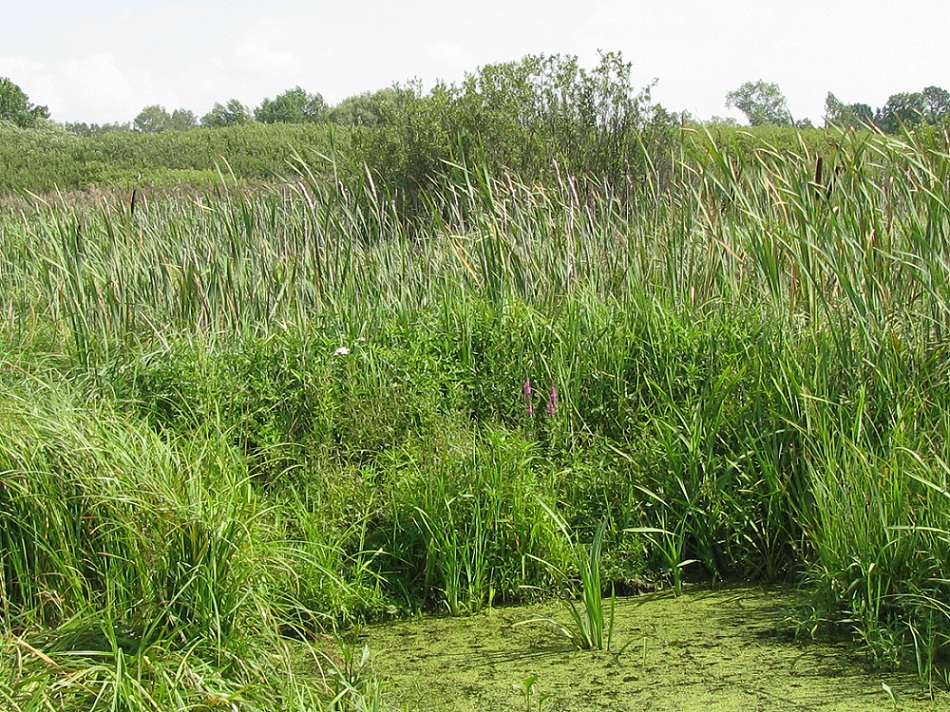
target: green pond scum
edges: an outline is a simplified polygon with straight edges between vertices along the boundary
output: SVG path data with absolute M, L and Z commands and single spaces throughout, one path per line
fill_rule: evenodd
M 381 685 L 385 710 L 476 712 L 493 711 L 590 711 L 631 712 L 639 710 L 748 712 L 757 710 L 830 711 L 889 710 L 945 710 L 950 708 L 950 695 L 924 691 L 914 675 L 873 670 L 851 645 L 795 638 L 792 613 L 798 596 L 791 588 L 724 587 L 719 589 L 689 587 L 678 597 L 670 591 L 617 599 L 612 650 L 604 651 L 577 650 L 552 626 L 520 624 L 541 616 L 563 617 L 563 610 L 554 604 L 490 609 L 468 618 L 424 618 L 368 627 L 360 641 L 373 651 L 373 669 Z

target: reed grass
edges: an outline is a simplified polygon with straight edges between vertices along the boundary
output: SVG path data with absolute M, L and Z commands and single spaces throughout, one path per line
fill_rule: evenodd
M 562 173 L 541 184 L 455 160 L 425 195 L 428 215 L 407 217 L 374 173 L 335 172 L 334 157 L 295 156 L 282 184 L 249 193 L 223 179 L 203 195 L 148 197 L 131 214 L 123 195 L 86 203 L 31 198 L 0 213 L 0 430 L 5 694 L 12 709 L 48 704 L 63 690 L 61 707 L 172 709 L 213 693 L 260 706 L 324 704 L 334 697 L 256 682 L 282 666 L 287 634 L 308 640 L 356 620 L 433 607 L 461 615 L 553 584 L 541 559 L 567 572 L 577 561 L 537 497 L 564 503 L 560 521 L 568 531 L 595 531 L 600 568 L 589 565 L 590 609 L 595 589 L 661 575 L 801 581 L 815 596 L 806 628 L 846 630 L 882 665 L 910 664 L 931 682 L 945 661 L 950 622 L 945 605 L 948 551 L 948 274 L 950 160 L 946 148 L 903 137 L 841 133 L 820 177 L 812 143 L 781 147 L 750 137 L 746 156 L 706 135 L 694 135 L 638 188 Z M 558 392 L 556 409 L 525 411 L 524 381 Z
M 610 648 L 612 632 L 614 596 L 611 596 L 609 611 L 605 617 L 601 573 L 601 554 L 606 523 L 602 521 L 597 525 L 590 545 L 585 547 L 575 542 L 566 522 L 556 511 L 544 502 L 540 501 L 545 512 L 558 529 L 568 546 L 571 555 L 568 561 L 570 569 L 542 560 L 560 585 L 568 588 L 561 591 L 561 599 L 570 615 L 572 625 L 566 626 L 550 618 L 532 619 L 523 623 L 543 622 L 551 624 L 565 635 L 578 650 L 602 650 Z M 580 580 L 580 603 L 575 603 L 575 592 L 569 589 L 575 570 Z

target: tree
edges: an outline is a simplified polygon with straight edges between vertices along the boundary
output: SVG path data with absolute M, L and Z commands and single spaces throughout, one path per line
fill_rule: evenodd
M 368 92 L 346 98 L 329 112 L 329 120 L 334 123 L 346 125 L 376 126 L 388 123 L 391 119 L 399 103 L 410 100 L 413 94 L 412 90 L 400 87 L 390 87 L 372 93 Z
M 329 120 L 335 124 L 350 125 L 373 126 L 378 125 L 383 121 L 379 104 L 373 93 L 368 92 L 346 98 L 342 101 L 329 112 Z
M 177 109 L 171 114 L 167 129 L 174 130 L 185 130 L 193 128 L 197 125 L 197 119 L 195 115 L 191 110 L 183 109 Z
M 168 129 L 171 121 L 171 116 L 163 106 L 157 105 L 151 105 L 145 107 L 135 118 L 133 121 L 134 130 L 141 133 L 158 133 Z
M 874 115 L 874 122 L 885 133 L 898 133 L 902 126 L 913 127 L 922 124 L 938 125 L 950 119 L 950 92 L 936 86 L 930 86 L 919 92 L 902 92 L 891 95 L 884 107 L 878 108 Z
M 133 125 L 134 130 L 141 133 L 157 133 L 169 130 L 185 130 L 194 127 L 197 123 L 197 119 L 192 111 L 185 109 L 177 109 L 170 114 L 162 105 L 151 105 L 144 108 L 134 120 Z
M 726 94 L 726 108 L 737 108 L 745 114 L 752 127 L 767 124 L 786 126 L 793 124 L 792 117 L 787 106 L 787 102 L 777 83 L 768 83 L 761 80 L 754 82 L 746 82 L 737 89 Z
M 204 115 L 201 119 L 202 126 L 217 128 L 231 126 L 236 126 L 249 124 L 254 120 L 249 108 L 236 99 L 230 99 L 225 106 L 217 102 L 209 113 Z
M 45 106 L 34 106 L 20 87 L 8 78 L 0 78 L 0 120 L 9 121 L 22 128 L 31 128 L 36 126 L 40 120 L 49 119 L 49 109 Z
M 922 91 L 925 99 L 925 119 L 928 123 L 935 124 L 942 124 L 950 115 L 950 92 L 939 87 L 933 86 L 929 86 Z
M 862 103 L 846 104 L 839 100 L 833 93 L 829 92 L 826 97 L 825 106 L 825 124 L 843 127 L 852 127 L 857 128 L 869 125 L 873 121 L 874 115 L 870 106 Z
M 318 94 L 309 94 L 298 86 L 279 95 L 273 99 L 265 99 L 254 113 L 257 120 L 263 123 L 311 123 L 321 121 L 325 119 L 327 108 L 322 96 Z
M 477 138 L 493 155 L 493 162 L 523 174 L 544 174 L 552 165 L 552 159 L 569 172 L 594 174 L 620 181 L 641 170 L 642 155 L 630 146 L 656 129 L 655 140 L 673 123 L 673 117 L 651 102 L 650 85 L 638 90 L 632 83 L 632 66 L 618 53 L 602 53 L 598 64 L 590 70 L 582 67 L 575 55 L 529 55 L 516 62 L 488 65 L 466 77 L 456 103 L 461 108 L 461 135 Z
M 880 129 L 887 133 L 898 133 L 902 125 L 907 126 L 916 126 L 924 121 L 927 102 L 925 95 L 921 92 L 903 92 L 890 96 L 885 106 L 877 110 L 874 120 Z

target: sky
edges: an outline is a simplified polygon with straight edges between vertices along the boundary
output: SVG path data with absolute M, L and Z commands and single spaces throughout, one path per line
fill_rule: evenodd
M 657 80 L 651 96 L 670 111 L 686 111 L 698 119 L 743 116 L 725 107 L 725 94 L 747 81 L 778 82 L 794 118 L 820 122 L 829 90 L 844 102 L 883 106 L 891 94 L 937 85 L 950 90 L 950 4 L 945 0 L 718 0 L 310 0 L 189 0 L 2 0 L 0 7 L 0 77 L 10 77 L 37 104 L 46 105 L 57 122 L 128 123 L 147 105 L 189 109 L 199 116 L 234 97 L 251 108 L 297 85 L 333 104 L 349 96 L 418 79 L 426 89 L 439 80 L 454 84 L 486 64 L 516 60 L 528 54 L 575 54 L 584 66 L 595 66 L 599 51 L 619 51 L 631 65 L 634 85 L 643 87 Z

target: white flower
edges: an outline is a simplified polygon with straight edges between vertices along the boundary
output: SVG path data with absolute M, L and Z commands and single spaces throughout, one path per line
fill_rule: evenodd
M 334 355 L 340 356 L 344 356 L 350 354 L 350 350 L 347 346 L 342 346 L 335 349 Z

